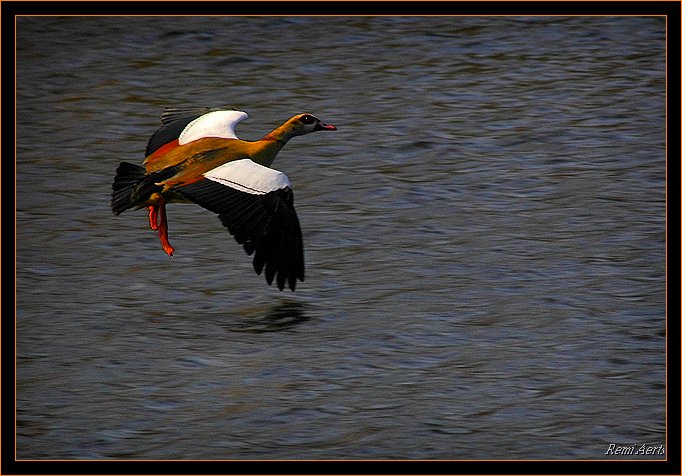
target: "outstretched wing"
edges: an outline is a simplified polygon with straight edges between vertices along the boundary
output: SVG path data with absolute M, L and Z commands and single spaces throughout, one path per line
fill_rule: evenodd
M 264 269 L 267 283 L 271 285 L 275 277 L 280 291 L 287 283 L 291 291 L 295 289 L 297 279 L 304 282 L 304 263 L 302 234 L 299 221 L 294 208 L 291 184 L 284 173 L 257 164 L 249 159 L 241 159 L 224 164 L 204 174 L 205 178 L 197 182 L 172 189 L 195 203 L 219 215 L 221 222 L 243 247 L 248 255 L 254 254 L 253 264 L 255 271 L 260 275 Z
M 161 116 L 162 125 L 150 138 L 147 145 L 145 153 L 145 157 L 147 157 L 166 144 L 178 139 L 180 135 L 189 123 L 209 112 L 209 108 L 169 108 L 164 110 Z
M 216 110 L 212 111 L 208 108 L 175 108 L 165 109 L 161 116 L 162 126 L 153 134 L 148 142 L 145 154 L 146 158 L 165 145 L 177 140 L 179 145 L 185 144 L 204 137 L 237 138 L 234 129 L 237 124 L 249 116 L 244 112 L 232 110 Z

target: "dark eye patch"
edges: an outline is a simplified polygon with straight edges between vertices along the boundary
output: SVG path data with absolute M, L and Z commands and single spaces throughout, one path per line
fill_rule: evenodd
M 299 119 L 303 124 L 312 124 L 314 121 L 315 123 L 315 118 L 313 116 L 309 115 L 306 114 Z

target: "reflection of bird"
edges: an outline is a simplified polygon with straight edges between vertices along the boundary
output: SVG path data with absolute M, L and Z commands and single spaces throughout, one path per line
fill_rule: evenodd
M 259 275 L 264 269 L 267 282 L 271 284 L 276 274 L 278 287 L 282 291 L 286 282 L 293 291 L 297 280 L 304 281 L 303 249 L 301 229 L 293 204 L 293 194 L 290 182 L 284 173 L 269 168 L 281 148 L 293 137 L 323 130 L 333 131 L 337 128 L 323 123 L 311 114 L 297 114 L 258 141 L 244 141 L 237 138 L 234 131 L 236 124 L 248 117 L 245 112 L 225 110 L 168 109 L 161 115 L 162 125 L 149 140 L 143 167 L 122 161 L 116 172 L 111 202 L 112 210 L 117 215 L 128 209 L 148 207 L 150 228 L 157 231 L 164 251 L 172 257 L 175 250 L 169 243 L 165 203 L 170 202 L 193 202 L 217 214 L 228 230 L 250 255 L 254 253 L 253 266 Z
M 310 320 L 310 316 L 306 315 L 304 303 L 295 302 L 282 302 L 268 309 L 264 314 L 257 316 L 250 316 L 239 319 L 229 319 L 229 329 L 235 332 L 262 333 L 284 331 Z M 247 313 L 252 315 L 252 312 Z

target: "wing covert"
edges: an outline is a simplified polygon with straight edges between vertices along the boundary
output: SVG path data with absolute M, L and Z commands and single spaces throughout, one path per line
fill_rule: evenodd
M 146 158 L 165 145 L 176 140 L 181 145 L 206 137 L 237 138 L 234 129 L 237 124 L 249 116 L 244 112 L 231 110 L 211 110 L 207 108 L 170 108 L 164 110 L 161 116 L 162 125 L 149 139 L 145 153 Z
M 145 157 L 148 157 L 157 150 L 168 143 L 178 139 L 181 134 L 188 124 L 210 111 L 208 108 L 194 108 L 190 109 L 165 109 L 161 116 L 162 126 L 153 133 L 148 142 L 145 153 Z

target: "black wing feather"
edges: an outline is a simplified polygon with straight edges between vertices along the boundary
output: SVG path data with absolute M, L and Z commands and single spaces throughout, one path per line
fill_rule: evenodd
M 184 120 L 188 118 L 196 118 L 211 111 L 211 109 L 207 107 L 177 107 L 175 108 L 167 108 L 162 112 L 160 116 L 162 124 L 166 125 L 180 120 Z
M 254 254 L 253 263 L 254 269 L 259 276 L 265 269 L 265 279 L 270 284 L 276 279 L 278 288 L 282 290 L 287 283 L 291 290 L 295 289 L 297 279 L 304 282 L 304 263 L 302 233 L 293 202 L 293 191 L 288 187 L 262 194 L 254 194 L 241 191 L 207 179 L 173 189 L 188 199 L 217 214 L 222 223 L 242 246 L 248 255 Z

